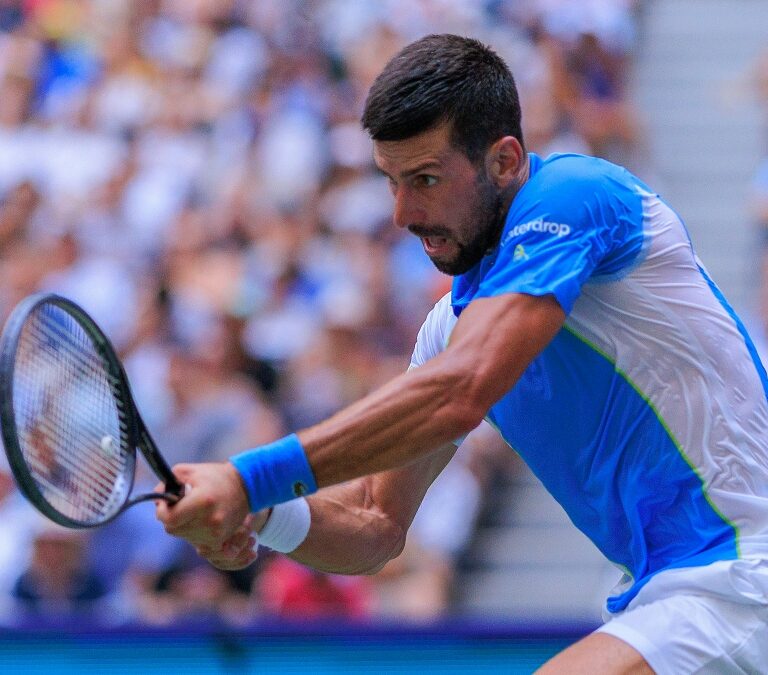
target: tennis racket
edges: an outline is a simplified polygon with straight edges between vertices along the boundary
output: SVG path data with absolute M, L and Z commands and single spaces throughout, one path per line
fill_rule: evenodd
M 58 524 L 74 528 L 90 528 L 106 523 L 134 504 L 147 500 L 162 499 L 175 503 L 183 496 L 184 486 L 178 482 L 150 436 L 134 403 L 125 371 L 107 337 L 85 311 L 73 302 L 57 295 L 43 293 L 30 296 L 20 302 L 9 316 L 0 338 L 0 428 L 9 463 L 20 490 L 39 511 Z M 165 484 L 165 492 L 132 496 L 138 447 L 153 471 Z

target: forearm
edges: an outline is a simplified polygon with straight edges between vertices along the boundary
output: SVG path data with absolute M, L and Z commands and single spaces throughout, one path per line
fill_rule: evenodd
M 311 522 L 306 539 L 290 555 L 297 561 L 323 571 L 347 574 L 374 574 L 390 560 L 398 556 L 404 547 L 406 534 L 429 487 L 454 455 L 457 446 L 449 443 L 406 467 L 365 477 L 323 490 L 309 498 Z
M 457 393 L 463 391 L 462 371 L 441 355 L 423 366 L 396 378 L 374 392 L 321 423 L 298 433 L 319 488 L 373 473 L 401 467 L 426 456 L 437 448 L 467 433 L 481 421 L 486 410 L 469 408 L 464 397 Z

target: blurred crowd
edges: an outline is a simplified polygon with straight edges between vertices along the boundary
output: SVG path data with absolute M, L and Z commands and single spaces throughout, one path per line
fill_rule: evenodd
M 759 264 L 759 272 L 756 277 L 758 304 L 755 331 L 760 339 L 757 346 L 764 360 L 768 358 L 768 51 L 764 51 L 758 58 L 749 74 L 750 93 L 754 93 L 762 114 L 764 135 L 760 152 L 761 158 L 753 178 L 751 189 L 751 206 L 753 218 L 757 226 L 758 238 L 757 249 L 760 253 Z
M 626 77 L 636 38 L 638 0 L 0 0 L 0 319 L 25 295 L 42 289 L 77 300 L 106 329 L 124 360 L 139 408 L 168 462 L 217 460 L 319 421 L 406 368 L 418 328 L 435 301 L 450 288 L 450 280 L 433 269 L 418 240 L 391 227 L 391 200 L 386 183 L 374 170 L 371 143 L 358 124 L 364 99 L 375 74 L 401 46 L 426 33 L 455 32 L 480 38 L 506 58 L 519 82 L 527 147 L 534 152 L 572 151 L 596 154 L 632 167 L 641 157 L 637 117 L 626 97 Z M 402 556 L 372 578 L 347 578 L 316 573 L 266 550 L 254 567 L 239 573 L 220 573 L 160 529 L 149 505 L 135 507 L 105 528 L 89 532 L 65 530 L 42 521 L 22 502 L 5 468 L 0 474 L 0 617 L 5 624 L 37 617 L 65 621 L 79 611 L 98 621 L 167 623 L 179 618 L 245 623 L 264 613 L 303 618 L 330 614 L 358 618 L 386 616 L 426 619 L 450 612 L 453 580 L 494 482 L 510 468 L 482 427 L 474 432 L 427 495 Z M 154 477 L 140 473 L 138 483 L 151 487 Z

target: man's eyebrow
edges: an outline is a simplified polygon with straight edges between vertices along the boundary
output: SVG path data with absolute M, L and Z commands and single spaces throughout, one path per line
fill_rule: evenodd
M 437 160 L 427 160 L 401 173 L 401 178 L 407 178 L 431 168 L 440 166 L 440 162 Z M 377 165 L 376 167 L 379 173 L 390 179 L 392 178 L 389 173 Z
M 438 167 L 441 163 L 437 160 L 427 160 L 404 172 L 402 174 L 403 177 L 409 177 L 419 173 L 433 167 Z

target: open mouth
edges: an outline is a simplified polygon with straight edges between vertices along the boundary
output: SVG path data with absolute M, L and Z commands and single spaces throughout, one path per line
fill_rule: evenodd
M 448 244 L 448 238 L 437 236 L 430 236 L 428 237 L 422 237 L 422 240 L 425 251 L 428 255 L 434 254 L 446 248 Z

